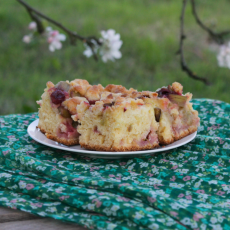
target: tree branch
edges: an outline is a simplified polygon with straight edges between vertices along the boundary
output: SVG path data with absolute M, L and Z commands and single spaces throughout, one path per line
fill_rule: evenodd
M 26 8 L 32 20 L 36 22 L 37 26 L 37 31 L 41 34 L 45 31 L 44 27 L 40 19 L 39 20 L 39 16 L 38 18 L 35 14 L 34 15 L 32 11 L 27 8 Z
M 186 37 L 184 33 L 184 16 L 187 3 L 187 0 L 183 0 L 183 4 L 180 19 L 180 23 L 181 21 L 180 28 L 180 36 L 179 49 L 178 54 L 180 54 L 180 62 L 182 70 L 188 74 L 188 76 L 196 80 L 202 81 L 203 82 L 207 85 L 211 84 L 210 83 L 206 78 L 203 78 L 196 75 L 187 65 L 185 61 L 184 56 L 183 48 L 184 40 Z
M 205 25 L 204 24 L 200 19 L 197 13 L 196 9 L 196 5 L 195 0 L 191 0 L 192 12 L 195 19 L 198 25 L 209 34 L 209 35 L 216 43 L 221 45 L 222 44 L 224 43 L 224 36 L 228 35 L 230 34 L 230 30 L 221 32 L 219 33 L 217 33 L 213 31 Z
M 91 41 L 94 40 L 97 44 L 98 45 L 102 45 L 102 43 L 97 38 L 93 36 L 85 37 L 80 35 L 75 32 L 73 32 L 67 28 L 65 27 L 60 23 L 52 19 L 33 8 L 25 2 L 22 0 L 16 0 L 25 7 L 29 14 L 32 20 L 34 20 L 37 24 L 38 29 L 37 27 L 39 33 L 43 33 L 44 32 L 44 28 L 41 21 L 39 17 L 46 19 L 46 20 L 60 28 L 64 31 L 69 35 L 70 39 L 72 45 L 75 45 L 77 39 L 80 40 L 88 45 L 91 49 L 95 60 L 98 60 L 97 56 L 94 50 L 94 48 L 95 44 Z

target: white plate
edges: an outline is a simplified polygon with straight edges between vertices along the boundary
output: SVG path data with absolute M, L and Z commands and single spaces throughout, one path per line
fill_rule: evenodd
M 101 158 L 116 159 L 121 158 L 134 157 L 142 155 L 150 154 L 165 151 L 176 148 L 178 147 L 186 144 L 194 139 L 197 133 L 198 132 L 195 132 L 185 137 L 184 138 L 164 147 L 157 148 L 150 150 L 135 151 L 125 152 L 108 152 L 87 150 L 79 145 L 71 146 L 67 146 L 54 141 L 47 138 L 37 127 L 39 119 L 37 119 L 28 126 L 27 131 L 30 137 L 36 141 L 47 146 L 63 150 L 68 151 L 74 152 L 78 154 L 92 157 Z

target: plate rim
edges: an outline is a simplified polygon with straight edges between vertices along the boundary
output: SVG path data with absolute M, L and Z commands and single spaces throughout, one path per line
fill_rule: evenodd
M 196 137 L 197 133 L 197 131 L 187 136 L 164 147 L 157 148 L 146 150 L 135 151 L 117 152 L 116 152 L 96 151 L 84 149 L 72 149 L 73 146 L 66 146 L 49 139 L 43 134 L 37 126 L 39 119 L 37 119 L 32 122 L 31 122 L 27 128 L 27 132 L 30 137 L 41 144 L 57 149 L 83 154 L 102 155 L 108 156 L 109 155 L 124 156 L 141 155 L 155 153 L 166 151 L 177 148 L 186 144 L 190 142 Z M 33 135 L 31 130 L 35 125 L 35 129 L 39 129 L 38 131 L 47 139 L 54 142 L 55 144 L 46 143 Z M 184 138 L 188 139 L 181 143 L 176 143 L 178 142 L 184 139 Z

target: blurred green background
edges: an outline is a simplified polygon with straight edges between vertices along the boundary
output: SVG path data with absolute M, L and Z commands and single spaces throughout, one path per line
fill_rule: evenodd
M 191 13 L 191 9 L 189 4 L 186 11 L 185 30 L 187 37 L 185 44 L 185 56 L 188 64 L 197 74 L 208 78 L 212 83 L 211 87 L 190 78 L 180 69 L 179 58 L 175 54 L 178 49 L 179 27 L 179 18 L 181 10 L 181 1 L 163 0 L 100 0 L 96 1 L 90 0 L 64 0 L 51 0 L 47 1 L 27 0 L 29 4 L 40 11 L 63 24 L 70 29 L 84 36 L 93 35 L 100 36 L 99 31 L 114 28 L 121 36 L 123 43 L 121 50 L 123 57 L 117 61 L 105 63 L 101 61 L 95 62 L 93 58 L 88 59 L 83 55 L 84 47 L 80 40 L 76 47 L 70 45 L 68 41 L 64 43 L 63 49 L 53 52 L 48 51 L 48 43 L 40 41 L 27 45 L 22 42 L 22 37 L 29 32 L 27 27 L 31 20 L 24 7 L 15 1 L 2 1 L 0 9 L 0 98 L 0 114 L 37 112 L 37 105 L 35 101 L 39 99 L 45 87 L 47 81 L 57 82 L 61 80 L 72 80 L 76 78 L 86 79 L 92 84 L 100 83 L 104 86 L 111 83 L 118 84 L 143 90 L 155 90 L 161 86 L 170 84 L 176 80 L 184 86 L 184 92 L 192 92 L 195 98 L 212 98 L 230 102 L 229 86 L 230 82 L 230 70 L 226 68 L 219 68 L 217 64 L 215 46 L 209 40 L 206 33 L 198 27 Z M 215 30 L 230 29 L 229 17 L 230 1 L 226 0 L 205 0 L 197 1 L 198 12 L 204 23 Z

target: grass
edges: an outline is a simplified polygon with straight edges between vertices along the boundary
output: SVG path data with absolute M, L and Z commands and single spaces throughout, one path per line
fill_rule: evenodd
M 112 28 L 122 35 L 123 45 L 121 49 L 123 57 L 115 62 L 103 63 L 102 61 L 96 62 L 83 56 L 84 47 L 80 41 L 75 48 L 65 41 L 63 49 L 53 53 L 49 52 L 47 44 L 41 41 L 27 46 L 22 41 L 22 37 L 28 33 L 27 26 L 31 20 L 24 8 L 15 1 L 5 1 L 0 8 L 1 39 L 0 44 L 0 114 L 37 112 L 37 106 L 35 101 L 39 99 L 47 81 L 57 82 L 61 80 L 72 80 L 76 78 L 86 79 L 92 84 L 120 84 L 140 90 L 155 90 L 161 86 L 170 84 L 175 81 L 182 83 L 185 92 L 192 92 L 195 98 L 211 98 L 230 102 L 229 90 L 230 76 L 229 69 L 217 67 L 216 54 L 212 49 L 212 45 L 207 42 L 207 34 L 197 26 L 192 16 L 190 6 L 186 12 L 186 31 L 187 36 L 185 48 L 185 54 L 187 62 L 194 71 L 200 75 L 206 77 L 212 82 L 212 86 L 206 86 L 202 83 L 189 78 L 186 74 L 181 71 L 179 64 L 179 57 L 174 54 L 178 49 L 179 25 L 179 17 L 181 9 L 181 1 L 157 0 L 124 0 L 114 1 L 102 0 L 98 1 L 86 0 L 71 1 L 51 0 L 47 1 L 29 0 L 29 4 L 71 29 L 82 35 L 99 35 L 99 31 Z M 226 0 L 205 0 L 199 1 L 198 8 L 200 16 L 207 25 L 217 30 L 229 29 L 229 7 L 226 7 L 230 2 Z

